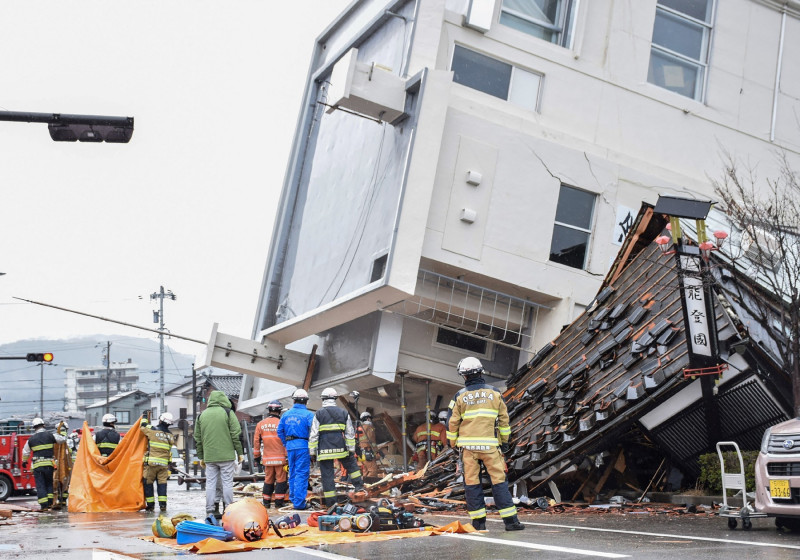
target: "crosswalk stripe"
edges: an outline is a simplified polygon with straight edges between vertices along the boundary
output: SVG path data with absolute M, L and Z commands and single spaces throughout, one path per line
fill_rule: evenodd
M 630 556 L 621 554 L 600 552 L 596 551 L 532 543 L 519 541 L 506 540 L 469 534 L 455 534 L 443 533 L 441 536 L 470 540 L 515 547 L 568 553 L 589 556 L 599 558 L 625 558 Z

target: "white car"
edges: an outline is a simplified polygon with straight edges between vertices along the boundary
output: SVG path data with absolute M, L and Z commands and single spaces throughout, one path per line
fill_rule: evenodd
M 176 446 L 172 446 L 171 451 L 171 463 L 178 469 L 185 472 L 185 463 L 180 452 Z M 174 476 L 174 474 L 170 476 Z

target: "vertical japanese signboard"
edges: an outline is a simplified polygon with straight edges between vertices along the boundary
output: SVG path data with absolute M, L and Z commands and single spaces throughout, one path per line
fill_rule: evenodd
M 713 358 L 715 354 L 714 347 L 714 341 L 712 337 L 715 330 L 710 321 L 709 307 L 707 303 L 707 291 L 704 285 L 700 257 L 680 255 L 680 264 L 682 271 L 683 305 L 685 313 L 687 335 L 692 355 Z

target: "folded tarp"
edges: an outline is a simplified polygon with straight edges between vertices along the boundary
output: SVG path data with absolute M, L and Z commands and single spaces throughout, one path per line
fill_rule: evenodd
M 173 539 L 153 537 L 142 537 L 142 539 L 175 549 L 205 554 L 245 551 L 260 549 L 269 549 L 288 548 L 300 546 L 307 547 L 314 547 L 325 544 L 337 544 L 374 542 L 405 538 L 430 536 L 448 533 L 467 533 L 476 531 L 471 525 L 462 525 L 458 520 L 442 527 L 427 527 L 389 531 L 364 533 L 321 531 L 317 528 L 304 526 L 288 529 L 281 529 L 282 538 L 278 537 L 272 529 L 265 538 L 257 541 L 247 542 L 235 540 L 226 542 L 211 538 L 190 544 L 180 545 Z
M 138 511 L 145 507 L 142 482 L 142 470 L 143 460 L 147 447 L 147 438 L 139 431 L 141 417 L 133 425 L 110 456 L 106 457 L 101 455 L 97 446 L 90 434 L 88 424 L 84 421 L 83 434 L 70 480 L 68 506 L 68 512 L 125 512 Z

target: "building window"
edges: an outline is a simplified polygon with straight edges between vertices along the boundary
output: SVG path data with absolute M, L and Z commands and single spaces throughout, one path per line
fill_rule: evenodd
M 594 194 L 561 184 L 550 251 L 550 260 L 572 267 L 581 269 L 585 267 L 591 232 L 595 196 Z
M 466 351 L 478 357 L 488 358 L 491 347 L 491 343 L 487 340 L 456 331 L 448 328 L 437 327 L 433 346 L 446 347 L 451 350 L 456 349 Z
M 648 82 L 693 99 L 701 100 L 707 65 L 713 7 L 713 0 L 658 0 L 654 25 L 648 78 Z
M 499 23 L 544 40 L 567 48 L 571 47 L 575 0 L 502 0 Z
M 519 106 L 534 111 L 538 110 L 538 102 L 542 76 L 519 68 L 460 46 L 456 45 L 454 51 L 451 69 L 454 73 L 455 82 L 499 98 L 510 101 Z
M 129 417 L 130 412 L 126 410 L 115 410 L 114 413 L 117 419 L 118 423 L 123 424 L 130 424 L 130 415 Z

